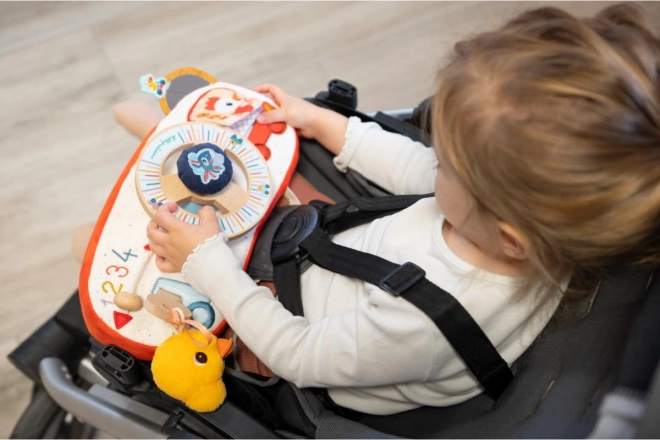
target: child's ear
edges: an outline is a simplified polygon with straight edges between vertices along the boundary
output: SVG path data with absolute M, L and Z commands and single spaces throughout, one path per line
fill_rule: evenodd
M 499 239 L 501 248 L 505 255 L 511 258 L 519 260 L 526 260 L 529 255 L 529 242 L 523 233 L 511 225 L 503 221 L 497 221 Z

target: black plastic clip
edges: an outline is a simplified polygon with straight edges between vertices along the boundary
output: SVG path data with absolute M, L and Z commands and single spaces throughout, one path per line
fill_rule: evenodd
M 353 110 L 357 109 L 358 99 L 358 92 L 356 87 L 349 83 L 338 79 L 333 79 L 328 84 L 327 91 L 318 93 L 315 98 L 318 99 L 328 101 Z
M 95 356 L 92 363 L 98 372 L 113 385 L 126 389 L 137 383 L 141 377 L 139 366 L 133 357 L 126 351 L 114 345 L 107 345 L 99 352 Z
M 399 296 L 419 281 L 425 277 L 425 272 L 423 269 L 411 262 L 406 262 L 398 267 L 387 275 L 380 281 L 379 286 L 382 289 L 396 296 Z

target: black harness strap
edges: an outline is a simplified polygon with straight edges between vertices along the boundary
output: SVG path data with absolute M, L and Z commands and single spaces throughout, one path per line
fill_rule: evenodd
M 274 261 L 274 281 L 280 302 L 293 313 L 302 317 L 303 313 L 300 286 L 300 262 L 308 260 L 330 271 L 375 285 L 396 296 L 400 296 L 410 302 L 426 314 L 434 323 L 463 360 L 490 397 L 496 401 L 514 376 L 508 365 L 501 357 L 484 332 L 457 300 L 449 293 L 427 280 L 423 269 L 410 262 L 399 265 L 372 254 L 359 251 L 333 243 L 325 229 L 337 232 L 400 210 L 427 196 L 390 197 L 361 201 L 332 205 L 313 203 L 321 212 L 320 226 L 309 230 L 307 235 L 297 245 L 298 253 L 293 257 Z
M 484 332 L 457 300 L 450 294 L 426 279 L 424 271 L 412 263 L 398 265 L 380 257 L 335 244 L 324 232 L 317 228 L 299 245 L 316 264 L 330 271 L 361 280 L 379 287 L 396 296 L 400 296 L 410 302 L 426 314 L 436 325 L 452 346 L 459 354 L 490 397 L 496 400 L 502 393 L 513 377 L 508 365 L 501 357 Z
M 325 202 L 317 201 L 312 201 L 311 204 L 321 211 L 321 217 L 320 228 L 330 234 L 338 233 L 356 226 L 370 222 L 375 219 L 395 213 L 410 206 L 420 200 L 425 198 L 432 197 L 434 194 L 425 194 L 423 195 L 410 195 L 379 197 L 378 198 L 368 197 L 360 197 L 344 202 L 332 205 Z
M 300 269 L 296 258 L 290 258 L 273 266 L 273 282 L 275 286 L 277 295 L 280 302 L 288 311 L 297 316 L 303 316 L 303 310 L 300 281 Z

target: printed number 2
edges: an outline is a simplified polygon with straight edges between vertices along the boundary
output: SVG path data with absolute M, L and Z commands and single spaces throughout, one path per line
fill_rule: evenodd
M 116 295 L 117 293 L 121 292 L 123 288 L 123 284 L 119 284 L 119 289 L 117 290 L 112 282 L 108 281 L 106 281 L 101 285 L 103 292 L 104 292 L 109 294 L 108 287 L 107 289 L 106 285 L 110 285 L 109 289 L 113 291 L 111 292 Z
M 128 252 L 123 252 L 124 256 L 121 256 L 117 251 L 113 249 L 112 252 L 117 256 L 124 262 L 127 262 L 130 257 L 136 257 L 138 256 L 130 252 L 133 250 L 131 249 L 130 248 Z

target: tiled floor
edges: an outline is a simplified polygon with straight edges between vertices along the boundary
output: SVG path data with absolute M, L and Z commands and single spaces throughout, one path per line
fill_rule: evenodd
M 4 3 L 0 3 L 0 192 L 0 282 L 3 301 L 0 334 L 0 437 L 7 437 L 27 403 L 30 383 L 6 361 L 6 355 L 55 311 L 76 287 L 78 267 L 70 255 L 70 238 L 77 225 L 95 220 L 114 181 L 138 143 L 113 122 L 110 106 L 127 98 L 145 100 L 157 108 L 157 102 L 139 91 L 138 77 L 147 72 L 159 75 L 189 65 L 206 71 L 223 81 L 251 87 L 265 81 L 277 83 L 296 95 L 312 96 L 332 78 L 343 78 L 359 87 L 361 110 L 412 107 L 432 92 L 435 73 L 455 40 L 498 24 L 522 10 L 549 2 L 424 2 L 226 3 L 169 2 L 165 3 L 111 2 Z M 603 8 L 604 2 L 578 3 L 564 2 L 555 4 L 581 16 Z M 660 15 L 658 3 L 643 3 L 656 22 Z

